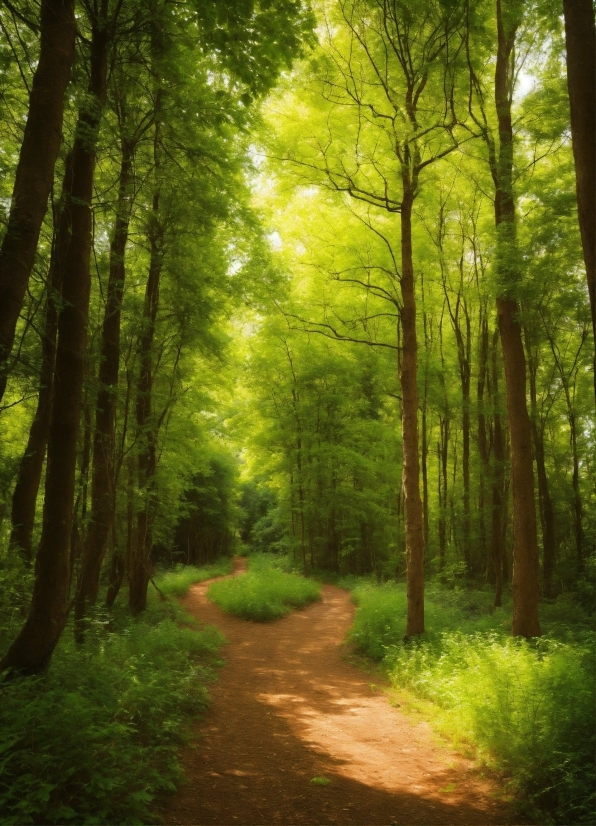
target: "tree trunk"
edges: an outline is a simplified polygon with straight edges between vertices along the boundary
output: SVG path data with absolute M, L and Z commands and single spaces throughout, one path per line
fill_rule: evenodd
M 463 487 L 463 546 L 464 558 L 467 572 L 471 574 L 472 566 L 470 548 L 470 391 L 471 369 L 471 329 L 469 317 L 467 311 L 464 306 L 465 324 L 465 336 L 461 329 L 459 317 L 463 300 L 463 277 L 460 282 L 460 288 L 462 292 L 458 295 L 456 312 L 452 317 L 453 328 L 456 336 L 462 397 L 462 465 Z
M 38 402 L 36 411 L 30 430 L 27 445 L 20 464 L 12 500 L 10 548 L 18 550 L 26 560 L 33 560 L 32 536 L 34 524 L 37 498 L 47 446 L 50 424 L 58 323 L 58 297 L 61 288 L 60 281 L 61 273 L 60 258 L 67 248 L 68 230 L 65 219 L 60 214 L 54 240 L 48 278 L 48 292 L 46 298 L 44 327 L 42 337 L 42 356 Z
M 511 446 L 511 469 L 513 500 L 514 558 L 512 584 L 514 605 L 512 633 L 516 636 L 534 637 L 541 634 L 538 612 L 538 553 L 531 441 L 531 430 L 526 401 L 526 368 L 516 291 L 520 279 L 516 233 L 516 221 L 512 179 L 513 167 L 513 134 L 511 114 L 512 74 L 512 57 L 515 41 L 516 25 L 509 25 L 506 31 L 501 0 L 497 0 L 498 47 L 495 74 L 495 100 L 499 133 L 499 153 L 496 172 L 495 217 L 497 232 L 497 275 L 498 281 L 497 314 L 504 363 L 507 409 Z
M 28 112 L 16 173 L 7 228 L 0 249 L 0 400 L 3 396 L 10 367 L 9 361 L 16 328 L 34 261 L 40 232 L 53 182 L 55 163 L 60 149 L 65 94 L 75 51 L 74 0 L 42 0 L 40 24 L 41 31 L 39 59 L 33 79 Z
M 154 195 L 149 231 L 150 251 L 150 263 L 144 303 L 142 330 L 139 340 L 139 359 L 140 369 L 137 389 L 136 412 L 137 439 L 140 446 L 138 458 L 138 473 L 139 489 L 143 494 L 140 508 L 137 513 L 137 538 L 130 571 L 129 607 L 133 613 L 139 613 L 146 608 L 147 590 L 151 572 L 151 557 L 153 530 L 154 490 L 156 462 L 156 430 L 152 414 L 153 369 L 152 364 L 156 320 L 159 303 L 159 291 L 163 260 L 164 229 L 159 216 L 160 195 L 158 191 Z M 158 130 L 156 126 L 156 145 Z
M 479 483 L 478 513 L 479 527 L 479 541 L 483 559 L 488 570 L 490 564 L 487 552 L 485 515 L 486 503 L 486 484 L 490 476 L 490 459 L 486 416 L 485 393 L 487 382 L 489 350 L 489 344 L 488 323 L 486 306 L 483 302 L 480 309 L 479 324 L 478 372 L 477 385 L 477 418 L 478 448 L 481 464 Z
M 583 544 L 583 509 L 580 489 L 579 484 L 579 459 L 577 445 L 577 431 L 575 414 L 573 406 L 573 402 L 570 396 L 568 387 L 566 387 L 566 398 L 568 409 L 568 419 L 570 430 L 570 438 L 573 468 L 572 477 L 574 521 L 574 528 L 578 571 L 581 575 L 584 571 Z
M 126 544 L 125 555 L 120 549 L 118 541 L 114 541 L 108 577 L 108 588 L 106 598 L 106 608 L 111 609 L 119 592 L 128 566 L 130 568 L 133 557 L 134 541 L 134 494 L 135 466 L 134 457 L 130 455 L 127 462 L 128 468 L 126 518 Z
M 491 389 L 494 412 L 492 437 L 493 461 L 491 503 L 491 520 L 490 555 L 494 577 L 495 590 L 494 607 L 501 607 L 505 552 L 504 531 L 506 499 L 505 488 L 505 465 L 506 457 L 505 444 L 500 411 L 499 377 L 497 345 L 499 333 L 497 329 L 493 337 L 492 358 L 492 376 Z
M 554 597 L 552 577 L 553 577 L 556 547 L 555 515 L 546 470 L 544 444 L 544 426 L 539 417 L 537 402 L 536 379 L 538 367 L 538 358 L 537 351 L 533 357 L 527 328 L 525 330 L 526 346 L 528 361 L 531 410 L 531 425 L 537 474 L 539 507 L 541 521 L 543 548 L 543 570 L 542 574 L 543 592 L 546 597 Z
M 572 142 L 575 165 L 579 223 L 590 299 L 593 336 L 596 343 L 596 120 L 594 114 L 594 103 L 596 99 L 596 30 L 592 0 L 563 0 L 566 42 L 567 76 L 570 106 Z M 595 352 L 594 388 L 596 393 L 596 356 Z
M 92 221 L 91 208 L 95 159 L 95 148 L 106 89 L 107 41 L 105 30 L 95 29 L 91 49 L 91 76 L 88 99 L 80 113 L 65 182 L 66 196 L 63 207 L 70 221 L 71 234 L 62 274 L 62 304 L 59 316 L 54 391 L 49 437 L 42 533 L 36 560 L 32 600 L 28 617 L 23 627 L 0 664 L 0 670 L 8 669 L 30 674 L 42 671 L 47 667 L 67 619 L 70 581 L 70 547 L 79 427 L 82 403 L 86 333 L 90 288 L 90 260 Z
M 400 379 L 402 396 L 403 485 L 405 497 L 407 586 L 407 616 L 406 637 L 422 634 L 424 630 L 424 548 L 423 513 L 420 493 L 418 439 L 417 343 L 416 312 L 411 223 L 413 195 L 404 185 L 404 194 L 401 211 L 401 283 L 402 305 L 400 311 L 403 339 Z
M 115 504 L 115 425 L 118 377 L 120 360 L 120 316 L 125 277 L 125 252 L 128 235 L 130 211 L 130 190 L 132 179 L 133 146 L 123 138 L 116 218 L 110 251 L 110 266 L 107 291 L 107 298 L 103 323 L 94 439 L 90 522 L 84 543 L 82 565 L 75 604 L 75 633 L 78 641 L 82 643 L 84 619 L 88 606 L 96 603 L 101 569 L 108 538 L 113 521 Z
M 448 411 L 443 415 L 439 415 L 439 425 L 440 439 L 438 445 L 438 472 L 439 516 L 438 523 L 439 545 L 439 568 L 441 572 L 444 570 L 447 548 L 447 515 L 449 491 L 448 478 L 448 462 L 450 421 Z

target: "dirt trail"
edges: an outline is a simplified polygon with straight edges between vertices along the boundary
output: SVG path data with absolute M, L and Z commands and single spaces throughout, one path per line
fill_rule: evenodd
M 348 593 L 332 586 L 322 586 L 323 600 L 271 624 L 257 624 L 228 616 L 206 599 L 207 582 L 193 587 L 184 606 L 203 623 L 212 623 L 222 630 L 230 643 L 222 650 L 226 663 L 211 691 L 212 704 L 199 727 L 195 747 L 187 749 L 184 762 L 189 780 L 163 815 L 167 824 L 374 824 L 438 824 L 505 824 L 513 822 L 507 806 L 495 797 L 495 788 L 479 775 L 472 764 L 439 744 L 426 723 L 416 723 L 391 706 L 380 689 L 370 685 L 372 678 L 342 659 L 342 642 L 355 612 Z M 327 786 L 310 783 L 313 777 L 326 777 L 331 781 Z M 244 569 L 245 560 L 235 560 L 235 571 Z

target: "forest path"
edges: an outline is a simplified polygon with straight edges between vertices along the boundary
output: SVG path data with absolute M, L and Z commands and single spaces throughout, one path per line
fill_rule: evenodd
M 271 624 L 252 623 L 225 614 L 205 597 L 210 581 L 194 586 L 184 601 L 185 608 L 203 623 L 215 624 L 229 640 L 223 651 L 225 664 L 211 689 L 212 703 L 203 721 L 198 724 L 196 744 L 185 751 L 184 766 L 189 780 L 162 815 L 168 824 L 355 824 L 438 824 L 505 824 L 513 822 L 508 806 L 497 799 L 495 786 L 480 776 L 474 765 L 438 742 L 425 722 L 418 723 L 391 706 L 380 688 L 371 686 L 371 677 L 341 657 L 346 652 L 342 644 L 355 612 L 348 592 L 329 585 L 322 586 L 322 600 Z M 310 783 L 313 777 L 326 777 L 331 781 L 327 786 Z M 235 573 L 245 570 L 246 560 L 235 559 Z

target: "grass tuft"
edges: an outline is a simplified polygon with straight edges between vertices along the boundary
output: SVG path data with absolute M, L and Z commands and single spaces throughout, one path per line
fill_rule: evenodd
M 233 565 L 231 558 L 224 557 L 209 565 L 200 567 L 181 565 L 177 565 L 174 569 L 159 574 L 156 578 L 156 583 L 163 593 L 178 597 L 184 596 L 192 585 L 216 577 L 231 574 Z
M 226 612 L 246 619 L 261 622 L 267 622 L 287 615 L 292 609 L 301 607 L 320 598 L 320 586 L 315 582 L 292 573 L 285 573 L 275 566 L 276 560 L 271 561 L 267 557 L 274 555 L 259 554 L 256 560 L 252 557 L 249 562 L 250 570 L 240 576 L 214 583 L 208 588 L 207 596 Z
M 328 778 L 323 776 L 315 776 L 310 781 L 311 784 L 321 786 L 325 786 L 329 785 L 332 781 Z

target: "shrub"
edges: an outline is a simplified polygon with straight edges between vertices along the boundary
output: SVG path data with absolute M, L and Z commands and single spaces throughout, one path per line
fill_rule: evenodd
M 261 622 L 268 621 L 287 615 L 292 609 L 301 607 L 310 602 L 320 599 L 320 587 L 317 583 L 294 574 L 284 573 L 273 567 L 264 565 L 259 569 L 250 571 L 237 577 L 213 583 L 206 594 L 225 611 L 243 618 Z
M 111 617 L 101 608 L 93 613 L 85 645 L 77 648 L 72 639 L 72 628 L 66 628 L 47 675 L 0 682 L 0 806 L 5 824 L 49 823 L 146 823 L 155 821 L 149 806 L 158 793 L 174 789 L 182 774 L 177 756 L 189 719 L 201 713 L 208 703 L 207 683 L 212 680 L 222 636 L 214 627 L 199 628 L 173 601 L 161 602 L 151 594 L 148 610 L 134 621 L 121 608 Z
M 394 685 L 408 688 L 448 712 L 441 720 L 442 731 L 457 739 L 464 738 L 475 744 L 485 761 L 511 775 L 517 788 L 533 805 L 533 814 L 550 812 L 556 823 L 592 823 L 594 808 L 594 669 L 593 646 L 570 645 L 546 638 L 530 642 L 489 633 L 468 635 L 450 632 L 442 635 L 437 642 L 389 648 L 385 662 Z
M 177 565 L 172 570 L 161 573 L 156 577 L 156 583 L 162 592 L 166 594 L 181 597 L 186 594 L 191 585 L 216 577 L 232 573 L 232 559 L 223 557 L 210 565 L 199 567 L 188 565 Z
M 492 609 L 492 594 L 487 590 L 447 589 L 430 585 L 426 600 L 426 635 L 405 642 L 406 596 L 404 584 L 366 585 L 355 586 L 352 595 L 358 607 L 350 638 L 365 654 L 383 663 L 393 685 L 434 704 L 428 708 L 437 727 L 456 742 L 467 741 L 487 763 L 511 775 L 513 787 L 531 804 L 529 814 L 543 822 L 570 823 L 592 823 L 594 810 L 594 680 L 594 635 L 589 614 L 568 595 L 563 595 L 553 604 L 545 604 L 541 610 L 546 637 L 531 641 L 510 638 L 511 610 L 507 602 L 504 609 Z

